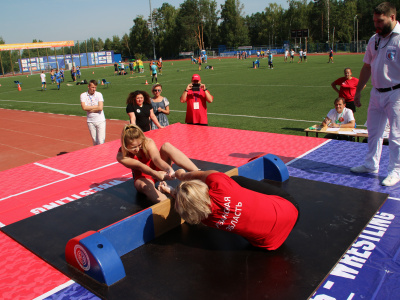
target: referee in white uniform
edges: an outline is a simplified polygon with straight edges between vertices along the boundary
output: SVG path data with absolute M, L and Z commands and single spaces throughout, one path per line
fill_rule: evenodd
M 389 149 L 390 153 L 388 171 L 387 177 L 382 181 L 382 185 L 387 186 L 392 186 L 396 184 L 400 181 L 400 46 L 400 26 L 396 20 L 396 10 L 395 6 L 388 2 L 383 2 L 374 9 L 373 21 L 377 33 L 370 38 L 365 55 L 363 60 L 364 64 L 360 73 L 359 81 L 354 100 L 356 106 L 361 107 L 360 97 L 362 89 L 368 81 L 370 77 L 373 87 L 371 91 L 368 113 L 367 123 L 368 131 L 368 151 L 363 165 L 351 168 L 351 171 L 357 173 L 378 173 L 382 149 L 383 134 L 387 120 L 389 120 L 391 130 L 389 136 Z

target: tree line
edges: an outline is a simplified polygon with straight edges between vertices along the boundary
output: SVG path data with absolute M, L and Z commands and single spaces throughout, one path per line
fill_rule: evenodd
M 149 17 L 137 16 L 133 21 L 133 26 L 121 38 L 116 35 L 104 40 L 92 37 L 77 43 L 70 49 L 56 49 L 57 54 L 73 54 L 97 51 L 113 50 L 125 57 L 145 60 L 153 58 L 154 54 L 158 57 L 169 58 L 178 58 L 180 52 L 196 52 L 200 49 L 216 49 L 220 45 L 224 45 L 228 48 L 234 48 L 240 46 L 282 45 L 285 41 L 292 42 L 291 30 L 309 29 L 308 43 L 330 43 L 334 42 L 347 43 L 354 42 L 357 30 L 359 40 L 368 40 L 375 31 L 372 20 L 373 10 L 383 0 L 288 0 L 288 8 L 284 9 L 281 5 L 271 3 L 261 11 L 250 15 L 244 15 L 244 5 L 238 0 L 226 0 L 219 8 L 215 0 L 186 0 L 177 8 L 167 3 L 163 3 L 160 8 L 154 8 Z M 2 60 L 4 71 L 9 72 L 12 68 L 4 57 Z M 46 49 L 38 49 L 39 56 L 46 56 Z M 22 58 L 28 57 L 29 51 L 25 50 L 21 53 Z M 11 53 L 16 62 L 19 57 L 19 53 Z M 399 8 L 400 0 L 393 0 L 393 4 Z M 0 44 L 5 43 L 0 36 Z M 33 56 L 37 56 L 37 51 L 33 51 Z M 50 55 L 54 55 L 54 51 L 49 51 Z M 41 40 L 32 40 L 36 42 Z

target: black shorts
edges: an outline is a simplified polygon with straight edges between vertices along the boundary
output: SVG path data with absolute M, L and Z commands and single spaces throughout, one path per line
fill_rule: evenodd
M 353 112 L 354 114 L 356 111 L 356 107 L 354 103 L 354 101 L 349 101 L 351 102 L 346 102 L 346 108 L 351 109 Z

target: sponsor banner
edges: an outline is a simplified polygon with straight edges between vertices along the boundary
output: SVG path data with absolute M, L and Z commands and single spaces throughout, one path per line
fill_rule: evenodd
M 193 56 L 194 54 L 194 52 L 179 52 L 179 56 Z
M 54 48 L 65 47 L 74 46 L 74 41 L 61 41 L 57 42 L 45 42 L 31 43 L 11 44 L 6 44 L 0 45 L 0 51 L 18 50 L 27 49 L 47 48 L 51 48 L 56 47 Z
M 399 237 L 400 221 L 400 214 L 399 201 L 394 199 L 389 198 L 382 207 L 375 215 L 360 234 L 356 240 L 349 248 L 310 299 L 315 300 L 327 300 L 346 299 L 350 300 L 361 299 L 374 299 L 374 295 L 379 293 L 380 299 L 391 299 L 398 298 L 400 294 L 397 291 L 397 298 L 393 293 L 393 286 L 397 286 L 400 279 L 400 274 L 399 255 L 398 251 L 400 243 Z
M 36 58 L 38 57 L 31 58 L 29 61 L 29 58 L 18 59 L 20 70 L 26 72 L 44 70 L 48 71 L 49 68 L 53 68 L 55 69 L 59 68 L 68 69 L 73 65 L 78 66 L 89 66 L 110 64 L 114 64 L 114 51 L 104 51 L 100 52 L 90 53 L 73 54 L 71 58 L 71 54 L 59 55 L 52 55 Z M 86 58 L 88 54 L 89 59 Z

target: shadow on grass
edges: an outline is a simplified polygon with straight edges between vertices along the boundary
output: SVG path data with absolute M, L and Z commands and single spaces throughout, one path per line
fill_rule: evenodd
M 304 129 L 306 128 L 291 128 L 285 127 L 280 129 L 287 130 L 288 130 L 300 132 L 304 132 Z

